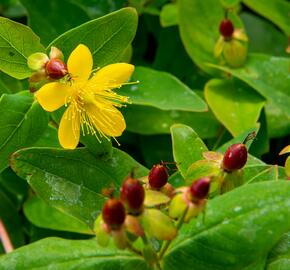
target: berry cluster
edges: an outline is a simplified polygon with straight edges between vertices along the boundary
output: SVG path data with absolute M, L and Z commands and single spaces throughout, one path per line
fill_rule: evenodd
M 197 167 L 201 173 L 200 166 L 206 164 L 214 167 L 214 174 L 206 175 L 201 175 L 192 181 L 190 185 L 174 189 L 172 185 L 168 182 L 169 177 L 168 170 L 166 163 L 162 162 L 153 166 L 147 176 L 140 179 L 136 179 L 131 176 L 125 179 L 120 189 L 120 197 L 116 198 L 112 197 L 108 199 L 103 208 L 102 213 L 97 219 L 95 223 L 95 231 L 99 244 L 104 246 L 108 245 L 109 240 L 112 239 L 117 247 L 121 249 L 127 248 L 136 253 L 145 257 L 146 261 L 151 265 L 158 264 L 163 255 L 170 244 L 171 240 L 175 238 L 181 225 L 189 221 L 205 211 L 208 196 L 215 192 L 214 187 L 218 186 L 220 193 L 222 193 L 236 187 L 243 168 L 247 160 L 247 150 L 245 144 L 246 141 L 255 137 L 255 134 L 249 134 L 243 143 L 239 143 L 229 146 L 224 155 L 213 152 L 205 152 L 204 156 L 206 160 L 197 161 L 199 166 L 191 166 L 191 168 Z M 161 244 L 159 248 L 154 247 L 150 244 L 152 239 L 158 240 Z M 134 244 L 138 238 L 143 239 L 143 247 Z M 195 176 L 199 174 L 194 172 Z

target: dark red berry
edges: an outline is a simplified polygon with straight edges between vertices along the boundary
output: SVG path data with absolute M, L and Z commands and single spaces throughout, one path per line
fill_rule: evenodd
M 63 76 L 67 74 L 67 68 L 65 64 L 62 60 L 56 58 L 52 58 L 54 59 L 49 60 L 46 65 L 46 72 L 49 77 L 53 79 L 59 79 L 63 77 Z
M 143 204 L 145 196 L 145 192 L 143 187 L 141 183 L 137 180 L 130 177 L 123 183 L 122 187 L 121 185 L 120 196 L 121 198 L 125 203 L 129 209 L 129 211 L 136 213 L 142 209 Z
M 190 189 L 191 196 L 195 199 L 202 199 L 206 198 L 209 192 L 210 184 L 210 178 L 208 177 L 204 177 L 192 182 L 192 186 L 191 184 Z
M 222 165 L 224 170 L 230 172 L 240 169 L 246 164 L 247 160 L 247 150 L 245 145 L 241 143 L 236 143 L 238 144 L 234 144 L 229 147 L 224 155 L 223 160 L 223 165 Z
M 232 35 L 234 31 L 234 27 L 232 21 L 228 19 L 225 19 L 221 21 L 219 28 L 220 33 L 223 37 L 228 38 L 232 37 Z
M 120 228 L 123 223 L 124 223 L 126 215 L 125 209 L 123 203 L 118 199 L 116 199 L 112 198 L 114 199 L 109 199 L 105 204 L 102 211 L 102 215 L 104 222 L 108 225 L 110 229 L 116 229 Z
M 150 186 L 151 187 L 155 189 L 159 189 L 163 187 L 167 182 L 168 178 L 168 174 L 167 170 L 165 166 L 161 164 L 158 164 L 153 166 L 149 173 L 148 178 Z

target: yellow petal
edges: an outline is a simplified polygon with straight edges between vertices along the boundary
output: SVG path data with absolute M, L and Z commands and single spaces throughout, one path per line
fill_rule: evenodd
M 88 47 L 82 44 L 79 44 L 73 51 L 70 55 L 67 64 L 68 70 L 74 80 L 78 80 L 85 81 L 89 79 L 92 70 L 93 64 L 92 54 L 91 53 Z
M 69 105 L 69 107 L 65 112 L 62 117 L 59 127 L 58 131 L 58 135 L 59 141 L 62 147 L 68 149 L 75 149 L 78 144 L 80 136 L 80 118 L 78 113 L 74 113 L 73 107 Z
M 64 84 L 56 82 L 54 82 L 46 84 L 39 89 L 35 94 L 36 99 L 45 110 L 51 112 L 56 110 L 65 104 L 66 97 L 68 94 L 70 89 L 69 85 Z
M 108 106 L 104 108 L 100 109 L 97 107 L 93 105 L 89 105 L 86 109 L 87 114 L 94 125 L 94 126 L 101 134 L 105 134 L 106 136 L 115 137 L 120 136 L 126 128 L 126 124 L 124 119 L 123 116 L 119 110 L 112 106 Z
M 118 63 L 114 64 L 108 65 L 102 68 L 94 75 L 90 81 L 90 85 L 95 85 L 96 89 L 101 88 L 101 89 L 106 88 L 111 88 L 109 89 L 121 87 L 121 85 L 129 80 L 134 70 L 134 66 L 130 64 L 124 63 Z

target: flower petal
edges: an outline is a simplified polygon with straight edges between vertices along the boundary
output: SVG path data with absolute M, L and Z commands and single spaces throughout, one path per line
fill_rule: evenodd
M 62 147 L 68 149 L 75 149 L 78 144 L 80 136 L 80 118 L 78 113 L 74 113 L 73 111 L 73 107 L 69 105 L 69 107 L 65 112 L 62 117 L 59 127 L 58 131 L 58 135 L 59 141 Z
M 123 83 L 127 82 L 130 78 L 134 70 L 134 66 L 130 64 L 124 63 L 117 63 L 115 64 L 111 64 L 106 66 L 102 68 L 92 77 L 90 81 L 89 81 L 91 85 L 95 85 L 97 89 L 99 88 L 103 89 L 104 88 L 111 88 L 109 89 L 121 87 Z
M 92 70 L 93 64 L 93 60 L 92 55 L 88 47 L 82 44 L 79 44 L 73 51 L 70 55 L 67 64 L 68 70 L 74 80 L 78 80 L 85 81 L 89 79 Z
M 70 88 L 70 86 L 68 85 L 56 82 L 54 82 L 46 84 L 39 89 L 35 94 L 36 99 L 45 110 L 51 112 L 56 110 L 65 104 L 66 96 L 68 95 Z
M 100 109 L 97 107 L 93 105 L 89 105 L 86 109 L 87 114 L 94 125 L 94 126 L 100 133 L 101 134 L 112 137 L 117 137 L 121 135 L 125 129 L 126 128 L 126 124 L 124 119 L 123 116 L 119 110 L 112 106 L 108 106 L 104 108 Z

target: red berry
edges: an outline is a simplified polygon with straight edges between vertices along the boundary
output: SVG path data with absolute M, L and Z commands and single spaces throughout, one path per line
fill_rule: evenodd
M 65 64 L 62 60 L 56 58 L 52 58 L 54 59 L 49 60 L 46 65 L 46 72 L 49 77 L 53 79 L 59 79 L 63 77 L 63 76 L 67 74 L 67 68 Z
M 131 212 L 138 213 L 142 208 L 145 196 L 145 192 L 143 187 L 141 183 L 137 180 L 130 177 L 123 183 L 122 187 L 121 185 L 120 196 L 122 200 L 122 202 L 123 200 Z
M 159 189 L 164 186 L 167 182 L 168 178 L 168 174 L 167 170 L 165 166 L 161 164 L 158 164 L 153 166 L 149 173 L 148 178 L 150 186 L 155 189 Z
M 113 198 L 114 199 L 109 199 L 105 204 L 102 211 L 102 216 L 104 221 L 110 228 L 111 229 L 116 229 L 120 228 L 123 223 L 124 223 L 126 215 L 125 209 L 123 204 L 119 199 L 115 199 Z
M 223 19 L 225 20 L 222 20 L 220 24 L 219 29 L 221 35 L 226 38 L 230 38 L 232 35 L 234 31 L 234 27 L 232 21 L 228 19 Z
M 247 150 L 245 145 L 241 143 L 236 143 L 238 144 L 234 144 L 229 147 L 224 155 L 223 160 L 223 169 L 229 172 L 231 172 L 243 168 L 247 161 Z
M 207 197 L 209 191 L 210 185 L 210 178 L 208 177 L 204 177 L 192 182 L 194 183 L 190 186 L 190 192 L 192 197 L 196 199 L 203 199 Z

